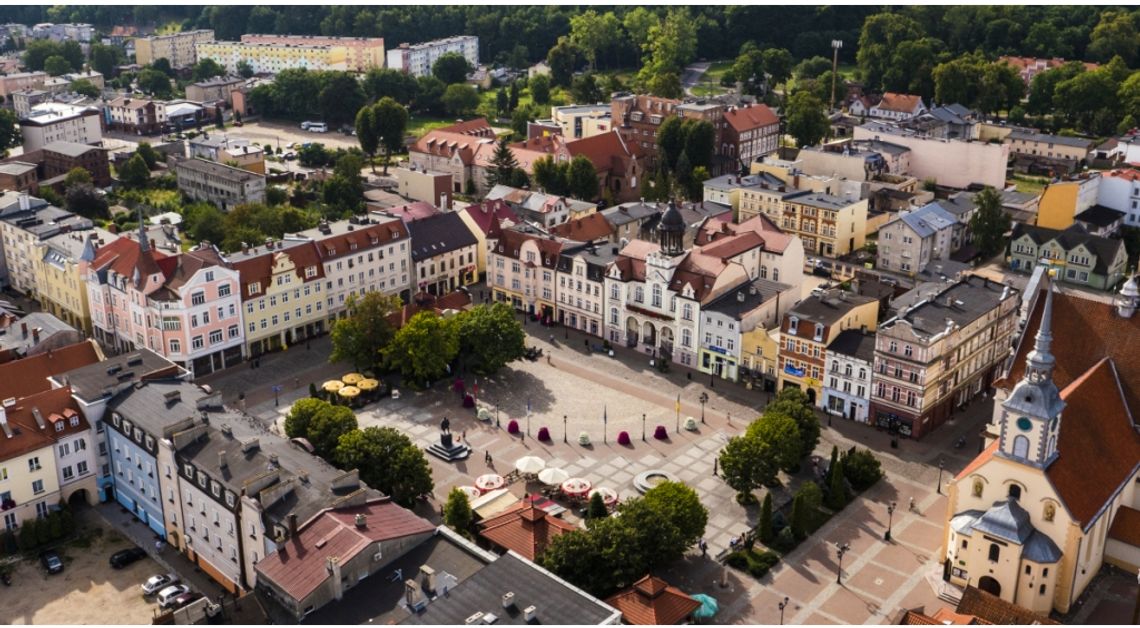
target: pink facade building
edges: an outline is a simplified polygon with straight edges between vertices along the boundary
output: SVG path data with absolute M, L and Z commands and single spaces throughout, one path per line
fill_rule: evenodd
M 145 347 L 189 370 L 196 376 L 235 365 L 244 358 L 238 271 L 227 268 L 215 246 L 203 245 L 191 252 L 170 256 L 153 249 L 143 232 L 138 241 L 123 237 L 97 249 L 90 240 L 81 258 L 81 275 L 86 279 L 95 338 L 105 347 L 115 352 Z

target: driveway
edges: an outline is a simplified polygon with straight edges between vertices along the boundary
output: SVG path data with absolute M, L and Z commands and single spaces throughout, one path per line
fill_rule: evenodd
M 691 95 L 691 88 L 699 83 L 703 74 L 711 67 L 711 62 L 698 62 L 690 65 L 685 68 L 680 78 L 681 83 L 683 90 L 687 95 Z

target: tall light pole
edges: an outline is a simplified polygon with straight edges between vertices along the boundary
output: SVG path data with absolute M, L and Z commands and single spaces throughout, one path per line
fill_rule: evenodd
M 836 85 L 837 71 L 837 65 L 838 51 L 843 47 L 843 40 L 832 40 L 831 45 L 833 49 L 833 62 L 830 107 L 830 111 L 834 111 Z
M 941 494 L 942 475 L 944 468 L 944 459 L 940 459 L 939 464 L 939 474 L 938 483 L 936 489 L 936 493 Z
M 568 442 L 567 437 L 567 415 L 564 414 L 563 418 L 564 428 L 564 444 Z
M 888 527 L 884 535 L 884 540 L 889 542 L 891 539 L 891 532 L 893 520 L 893 513 L 896 507 L 896 502 L 892 501 L 889 505 L 887 509 L 889 518 L 888 521 Z
M 845 554 L 849 551 L 850 547 L 848 543 L 841 544 L 837 543 L 836 546 L 838 562 L 837 573 L 837 584 L 842 584 L 841 578 L 842 574 L 842 561 Z
M 698 399 L 701 405 L 701 423 L 704 424 L 706 423 L 705 416 L 705 405 L 709 399 L 707 392 L 702 392 Z
M 643 413 L 642 420 L 642 441 L 646 443 L 646 415 L 647 414 Z
M 785 596 L 778 606 L 780 613 L 780 625 L 783 625 L 784 621 L 784 611 L 789 602 L 789 597 Z

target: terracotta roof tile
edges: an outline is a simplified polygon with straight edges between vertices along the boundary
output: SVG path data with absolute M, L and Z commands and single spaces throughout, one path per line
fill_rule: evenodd
M 958 614 L 973 615 L 989 623 L 1002 625 L 1011 624 L 1021 625 L 1038 624 L 1057 625 L 1058 623 L 1044 616 L 1036 614 L 1028 610 L 972 586 L 967 586 L 956 610 Z
M 518 217 L 508 203 L 499 198 L 498 200 L 485 200 L 477 204 L 472 204 L 463 210 L 475 223 L 478 228 L 485 234 L 489 236 L 493 234 L 497 235 L 501 228 L 501 221 L 508 220 L 512 223 L 520 222 Z
M 888 92 L 883 94 L 881 101 L 877 105 L 879 109 L 910 113 L 914 111 L 921 102 L 921 96 Z
M 608 239 L 614 232 L 614 228 L 601 213 L 595 213 L 566 222 L 551 228 L 551 233 L 577 241 L 586 242 L 598 239 Z
M 121 237 L 99 248 L 94 259 L 91 263 L 91 268 L 97 271 L 110 270 L 121 276 L 133 278 L 135 269 L 138 269 L 140 276 L 145 277 L 158 272 L 164 272 L 159 266 L 158 262 L 168 256 L 152 247 L 145 255 L 137 241 L 125 237 Z
M 778 124 L 779 120 L 775 113 L 766 105 L 758 104 L 748 107 L 741 107 L 725 112 L 724 119 L 739 133 Z
M 517 553 L 532 561 L 542 554 L 553 538 L 577 529 L 574 525 L 552 516 L 537 507 L 533 502 L 524 501 L 516 504 L 505 511 L 481 522 L 479 534 L 486 539 L 499 546 Z
M 1140 547 L 1140 511 L 1127 506 L 1121 506 L 1116 513 L 1112 526 L 1108 533 L 1109 537 L 1128 544 L 1135 547 Z
M 556 267 L 563 245 L 563 240 L 546 238 L 510 229 L 503 230 L 494 253 L 513 259 L 519 259 L 522 244 L 528 241 L 535 242 L 539 250 L 541 258 L 539 262 L 541 266 L 552 269 Z
M 647 575 L 632 586 L 607 599 L 606 603 L 621 611 L 625 623 L 636 625 L 673 625 L 682 623 L 702 604 L 679 589 L 656 577 Z
M 22 397 L 5 409 L 5 419 L 14 436 L 8 437 L 0 432 L 0 460 L 7 460 L 46 447 L 50 447 L 59 438 L 87 429 L 88 425 L 81 412 L 77 402 L 72 399 L 70 387 L 65 387 L 46 390 Z M 81 422 L 77 427 L 71 427 L 66 417 L 78 416 Z M 63 430 L 56 432 L 53 426 L 59 420 L 66 421 Z M 37 413 L 44 422 L 44 428 L 40 427 L 36 417 Z
M 967 477 L 991 459 L 1000 446 L 1000 440 L 995 440 L 976 457 L 956 476 L 955 480 L 960 480 Z
M 48 390 L 52 387 L 48 377 L 66 372 L 101 361 L 103 356 L 92 339 L 0 365 L 0 399 L 18 398 Z

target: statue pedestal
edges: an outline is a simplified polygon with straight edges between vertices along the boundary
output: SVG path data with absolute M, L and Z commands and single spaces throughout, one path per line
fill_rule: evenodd
M 448 462 L 452 462 L 465 459 L 470 456 L 471 450 L 466 444 L 455 444 L 453 434 L 449 432 L 440 432 L 440 442 L 432 445 L 427 448 L 428 453 Z

